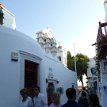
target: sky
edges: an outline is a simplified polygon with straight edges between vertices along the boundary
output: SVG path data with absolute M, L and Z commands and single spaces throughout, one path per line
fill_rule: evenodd
M 71 55 L 78 54 L 76 53 L 81 53 L 88 56 L 90 58 L 94 57 L 95 55 L 95 46 L 91 46 L 91 44 L 95 43 L 96 41 L 97 34 L 98 24 L 99 21 L 104 22 L 105 15 L 104 4 L 104 0 L 16 0 L 0 0 L 0 1 L 9 11 L 15 15 L 16 23 L 17 30 L 24 33 L 33 38 L 37 38 L 36 33 L 37 32 L 48 27 L 52 30 L 55 40 L 56 38 L 57 43 L 59 43 L 69 51 L 71 52 Z

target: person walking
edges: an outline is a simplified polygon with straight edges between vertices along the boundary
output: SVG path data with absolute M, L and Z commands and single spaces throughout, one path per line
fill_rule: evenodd
M 101 107 L 101 105 L 99 103 L 99 99 L 97 95 L 95 94 L 90 94 L 88 97 L 89 103 L 89 107 Z
M 53 93 L 52 96 L 52 102 L 49 107 L 61 107 L 60 102 L 60 95 L 57 93 Z
M 19 107 L 33 107 L 33 103 L 31 98 L 28 96 L 28 92 L 27 88 L 24 88 L 20 90 L 20 92 L 21 98 L 19 103 Z
M 68 99 L 68 101 L 63 105 L 61 106 L 64 107 L 84 107 L 80 105 L 75 101 L 76 99 L 76 90 L 73 88 L 68 88 L 66 91 L 66 95 Z
M 34 93 L 33 102 L 34 107 L 47 107 L 46 99 L 44 95 L 41 93 L 40 92 L 40 87 L 39 86 L 35 86 L 33 89 Z
M 78 101 L 78 103 L 82 105 L 84 107 L 89 107 L 87 95 L 85 91 L 82 91 L 81 95 Z
M 84 86 L 78 95 L 77 99 L 77 103 L 82 95 L 82 91 L 84 93 L 85 91 L 87 99 L 88 97 L 88 92 L 85 88 Z

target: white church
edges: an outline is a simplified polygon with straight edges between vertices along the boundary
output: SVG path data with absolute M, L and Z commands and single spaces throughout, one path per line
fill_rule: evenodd
M 55 39 L 52 33 L 49 29 L 45 29 L 37 32 L 35 39 L 32 38 L 18 31 L 17 31 L 16 27 L 15 16 L 11 13 L 1 4 L 0 5 L 0 9 L 2 9 L 4 16 L 3 22 L 0 26 L 0 73 L 1 71 L 0 80 L 0 85 L 1 83 L 0 92 L 0 107 L 18 107 L 20 98 L 20 94 L 19 93 L 20 89 L 25 88 L 23 87 L 30 88 L 35 84 L 39 85 L 40 87 L 41 92 L 46 96 L 48 104 L 50 103 L 50 98 L 49 89 L 51 93 L 51 91 L 55 91 L 60 93 L 61 97 L 61 104 L 64 104 L 67 100 L 65 93 L 65 90 L 70 87 L 75 87 L 73 88 L 77 89 L 77 80 L 76 73 L 68 69 L 67 69 L 66 65 L 67 61 L 66 57 L 66 51 L 61 47 L 63 46 L 57 46 L 56 40 Z

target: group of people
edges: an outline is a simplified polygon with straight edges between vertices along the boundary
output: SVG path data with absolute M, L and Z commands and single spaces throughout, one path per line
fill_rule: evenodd
M 60 95 L 57 93 L 53 93 L 52 96 L 52 103 L 48 106 L 51 107 L 101 107 L 99 103 L 99 100 L 96 94 L 89 94 L 87 93 L 83 90 L 81 93 L 81 95 L 79 99 L 78 100 L 77 102 L 76 99 L 77 94 L 75 89 L 73 88 L 68 88 L 66 91 L 66 95 L 68 99 L 66 103 L 62 105 L 60 103 Z M 20 102 L 20 106 L 18 107 L 48 107 L 47 102 L 46 104 L 46 99 L 43 94 L 40 93 L 40 89 L 37 85 L 34 89 L 33 87 L 33 91 L 34 95 L 33 98 L 29 97 L 28 94 L 28 90 L 25 88 L 20 91 L 20 93 L 22 97 L 22 98 Z
M 97 95 L 93 93 L 89 94 L 85 91 L 83 90 L 81 93 L 81 95 L 79 99 L 78 100 L 77 102 L 76 99 L 76 90 L 73 88 L 68 88 L 66 91 L 66 95 L 68 99 L 67 103 L 66 103 L 61 107 L 101 107 L 99 103 L 99 100 Z
M 40 92 L 40 87 L 39 86 L 35 86 L 32 91 L 33 91 L 33 95 L 31 96 L 29 96 L 28 91 L 28 89 L 26 88 L 21 89 L 20 92 L 21 98 L 19 103 L 19 107 L 48 107 L 48 104 L 47 104 L 45 96 L 41 93 Z M 50 107 L 61 107 L 60 102 L 60 95 L 57 93 L 53 93 L 51 98 L 52 102 L 49 106 Z
M 78 100 L 78 103 L 82 105 L 84 107 L 101 107 L 100 102 L 99 104 L 99 99 L 97 95 L 98 94 L 96 94 L 93 92 L 89 93 L 89 92 L 84 89 L 86 88 L 83 88 L 82 92 L 81 90 L 81 95 Z
M 28 89 L 26 88 L 21 89 L 20 91 L 21 99 L 19 105 L 19 107 L 43 107 L 47 106 L 46 100 L 45 96 L 41 93 L 40 92 L 40 87 L 39 86 L 35 86 L 33 89 L 33 97 L 31 98 L 28 94 Z

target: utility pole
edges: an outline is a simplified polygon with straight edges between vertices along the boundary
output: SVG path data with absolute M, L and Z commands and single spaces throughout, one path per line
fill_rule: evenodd
M 76 79 L 77 79 L 76 83 L 77 87 L 76 92 L 77 90 L 77 95 L 76 95 L 78 98 L 78 85 L 77 80 L 78 82 L 77 74 L 76 61 L 76 56 L 75 47 L 75 43 L 73 44 L 74 48 L 73 46 L 74 50 L 74 61 L 75 71 Z
M 76 63 L 76 58 L 75 47 L 75 42 L 74 44 L 74 59 L 75 71 L 77 74 Z

